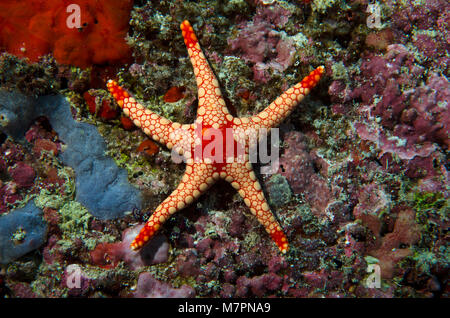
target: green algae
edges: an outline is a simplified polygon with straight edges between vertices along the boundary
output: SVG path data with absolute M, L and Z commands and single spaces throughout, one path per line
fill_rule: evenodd
M 89 222 L 92 217 L 86 208 L 79 203 L 75 201 L 69 201 L 60 208 L 58 212 L 61 217 L 60 227 L 64 235 L 71 235 L 69 234 L 78 235 L 82 235 L 88 233 L 89 229 Z
M 24 240 L 26 236 L 26 232 L 22 227 L 18 227 L 16 231 L 11 235 L 11 239 L 15 244 L 19 244 Z
M 292 216 L 294 218 L 300 218 L 302 221 L 302 229 L 305 235 L 310 236 L 320 232 L 324 228 L 323 220 L 319 220 L 312 212 L 310 206 L 307 204 L 300 204 L 295 207 L 295 210 Z
M 212 239 L 218 239 L 227 232 L 227 229 L 231 223 L 231 218 L 226 214 L 221 211 L 208 211 L 208 220 L 206 224 L 205 229 L 204 235 Z
M 120 153 L 120 155 L 119 159 L 116 160 L 116 164 L 117 164 L 122 167 L 126 165 L 129 162 L 130 158 L 129 156 L 123 153 Z
M 244 0 L 229 0 L 231 1 L 227 1 L 226 4 L 223 9 L 225 14 L 229 15 L 237 12 L 241 13 L 248 12 L 249 6 L 249 4 Z
M 416 213 L 416 221 L 421 227 L 421 239 L 420 246 L 432 246 L 436 243 L 439 236 L 441 235 L 437 229 L 439 228 L 438 224 L 448 222 L 449 218 L 449 199 L 445 199 L 442 192 L 414 192 L 409 194 L 409 197 L 412 201 L 413 206 Z
M 240 58 L 233 56 L 226 56 L 223 58 L 223 62 L 217 73 L 218 79 L 227 96 L 236 107 L 237 116 L 243 116 L 247 114 L 249 106 L 247 102 L 238 96 L 238 91 L 241 90 L 253 91 L 255 88 L 255 83 L 251 80 L 253 76 L 250 67 Z
M 450 265 L 450 249 L 446 246 L 442 245 L 435 251 L 431 251 L 427 248 L 423 248 L 413 247 L 413 254 L 410 258 L 415 261 L 415 265 L 420 271 L 425 273 L 429 275 L 432 275 L 431 271 L 433 267 L 437 265 L 437 264 L 441 264 L 444 268 L 448 268 Z
M 186 102 L 184 98 L 176 102 L 171 103 L 167 103 L 163 101 L 163 96 L 159 96 L 158 100 L 155 100 L 147 107 L 151 110 L 168 119 L 172 121 L 177 122 L 185 123 L 184 115 L 185 107 Z
M 311 5 L 313 11 L 315 11 L 319 12 L 323 14 L 327 12 L 326 11 L 333 7 L 337 4 L 342 2 L 338 0 L 314 0 Z
M 16 89 L 29 96 L 39 96 L 57 93 L 61 86 L 60 81 L 56 79 L 56 74 L 58 73 L 58 69 L 55 60 L 49 57 L 45 59 L 42 63 L 29 63 L 25 60 L 17 57 L 5 52 L 0 57 L 0 86 L 12 89 Z
M 413 253 L 400 262 L 400 268 L 411 269 L 412 266 L 420 273 L 427 275 L 432 275 L 436 268 L 448 268 L 450 265 L 450 249 L 439 238 L 444 235 L 441 228 L 438 224 L 442 222 L 448 222 L 448 199 L 445 199 L 442 193 L 438 192 L 409 192 L 403 196 L 416 211 L 415 222 L 419 225 L 421 237 L 419 242 L 415 245 L 411 247 Z M 399 280 L 399 285 L 402 285 Z
M 414 203 L 414 207 L 417 212 L 417 217 L 420 219 L 424 213 L 430 210 L 439 211 L 449 202 L 444 199 L 443 193 L 439 192 L 415 192 L 412 199 Z M 442 214 L 442 217 L 445 217 L 449 215 Z
M 341 80 L 348 81 L 349 79 L 349 71 L 342 61 L 335 63 L 332 66 L 332 78 L 335 80 Z
M 267 184 L 270 190 L 268 193 L 269 201 L 273 206 L 277 208 L 289 203 L 292 197 L 292 192 L 289 184 L 286 178 L 282 175 L 278 174 L 273 174 L 270 178 Z
M 251 249 L 260 244 L 262 239 L 261 236 L 261 234 L 257 231 L 254 230 L 244 236 L 243 245 L 244 246 L 245 246 L 249 249 Z
M 62 207 L 65 202 L 65 198 L 63 197 L 59 194 L 52 194 L 49 190 L 45 189 L 41 189 L 38 195 L 35 197 L 34 202 L 36 206 L 42 209 L 45 207 L 48 207 L 56 210 Z

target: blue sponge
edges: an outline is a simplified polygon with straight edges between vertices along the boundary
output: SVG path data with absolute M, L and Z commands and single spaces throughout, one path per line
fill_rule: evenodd
M 0 89 L 0 131 L 16 140 L 23 139 L 25 133 L 36 117 L 35 114 L 35 99 L 15 92 L 9 92 L 5 89 Z
M 6 264 L 22 256 L 31 251 L 40 247 L 45 241 L 47 229 L 47 225 L 42 217 L 43 213 L 33 202 L 29 202 L 24 208 L 14 210 L 8 214 L 0 217 L 0 264 Z M 13 240 L 15 234 L 23 232 L 23 239 L 19 240 Z
M 129 183 L 126 170 L 119 168 L 111 157 L 105 155 L 106 144 L 95 126 L 73 120 L 70 110 L 70 105 L 63 96 L 48 96 L 39 98 L 37 108 L 44 112 L 50 123 L 61 139 L 68 147 L 60 156 L 64 164 L 71 166 L 76 172 L 76 199 L 86 207 L 92 215 L 100 219 L 111 219 L 123 216 L 125 211 L 130 211 L 135 207 L 140 208 L 142 204 L 142 198 L 139 190 L 134 187 Z
M 26 131 L 37 116 L 46 116 L 52 127 L 58 134 L 60 138 L 67 146 L 66 150 L 59 155 L 63 163 L 73 168 L 76 175 L 76 199 L 87 208 L 92 215 L 103 220 L 122 217 L 126 211 L 130 211 L 135 207 L 142 208 L 142 199 L 140 191 L 128 182 L 126 170 L 119 168 L 111 158 L 105 154 L 106 144 L 95 126 L 75 121 L 72 116 L 69 102 L 62 95 L 52 96 L 45 96 L 33 99 L 16 92 L 9 92 L 0 89 L 0 130 L 16 139 L 22 139 Z

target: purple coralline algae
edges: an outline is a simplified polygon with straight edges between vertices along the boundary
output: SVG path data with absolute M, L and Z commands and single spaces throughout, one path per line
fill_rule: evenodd
M 368 253 L 377 258 L 380 262 L 380 272 L 382 278 L 393 278 L 396 264 L 401 260 L 412 253 L 412 251 L 409 247 L 418 242 L 420 238 L 419 228 L 415 221 L 415 212 L 411 209 L 406 209 L 399 212 L 394 225 L 393 231 L 385 235 L 380 242 L 382 244 L 377 248 Z
M 295 131 L 287 133 L 284 139 L 285 144 L 284 155 L 280 160 L 280 167 L 279 172 L 288 180 L 294 194 L 302 194 L 305 198 L 306 202 L 311 206 L 312 211 L 315 215 L 325 217 L 327 208 L 330 203 L 334 201 L 332 189 L 321 174 L 315 171 L 315 161 L 312 154 L 307 150 L 306 137 L 300 132 Z
M 448 103 L 450 96 L 450 84 L 445 76 L 432 73 L 428 76 L 425 85 L 420 85 L 417 79 L 424 75 L 424 69 L 415 65 L 412 54 L 402 45 L 390 45 L 387 49 L 387 53 L 383 56 L 370 55 L 364 59 L 361 66 L 362 74 L 360 80 L 361 86 L 355 89 L 352 95 L 353 99 L 361 99 L 360 113 L 367 121 L 355 124 L 358 134 L 363 140 L 369 140 L 376 143 L 381 150 L 380 156 L 386 153 L 396 154 L 400 159 L 411 159 L 416 156 L 427 157 L 435 150 L 435 143 L 445 147 L 449 147 L 450 117 Z M 402 87 L 410 88 L 402 91 Z
M 136 291 L 134 294 L 134 297 L 139 298 L 186 298 L 195 296 L 195 292 L 191 286 L 184 285 L 179 288 L 174 288 L 169 284 L 161 282 L 153 277 L 150 273 L 144 272 L 139 275 Z
M 253 20 L 249 22 L 243 22 L 238 26 L 239 30 L 236 38 L 228 40 L 231 52 L 238 53 L 245 61 L 253 64 L 252 68 L 255 81 L 266 83 L 272 78 L 271 72 L 281 74 L 293 63 L 296 50 L 294 39 L 290 38 L 285 32 L 276 31 L 281 28 L 288 22 L 291 12 L 278 6 L 273 7 L 262 7 L 258 8 Z
M 30 166 L 22 162 L 18 162 L 15 166 L 11 167 L 8 169 L 8 173 L 14 181 L 18 187 L 23 188 L 31 187 L 34 183 L 34 180 L 36 175 L 34 169 Z

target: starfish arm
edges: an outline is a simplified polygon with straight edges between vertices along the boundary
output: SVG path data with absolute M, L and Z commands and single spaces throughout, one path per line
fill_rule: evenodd
M 191 164 L 187 164 L 185 173 L 178 187 L 159 205 L 136 237 L 133 241 L 130 246 L 134 251 L 140 248 L 151 239 L 165 221 L 173 214 L 189 205 L 210 187 L 219 177 L 219 173 L 213 173 L 213 166 L 203 163 L 193 163 Z
M 300 82 L 283 93 L 278 98 L 262 111 L 260 113 L 245 120 L 248 123 L 243 125 L 242 129 L 251 128 L 257 129 L 262 128 L 267 128 L 267 129 L 278 126 L 292 111 L 299 103 L 310 91 L 314 87 L 317 85 L 325 70 L 323 66 L 319 66 Z
M 218 81 L 203 53 L 193 29 L 189 22 L 186 19 L 180 26 L 182 33 L 193 68 L 195 77 L 197 82 L 199 102 L 197 111 L 198 117 L 202 118 L 204 124 L 211 126 L 216 123 L 219 125 L 226 123 L 224 117 L 227 115 L 232 118 L 226 106 L 220 90 Z
M 115 81 L 109 80 L 107 84 L 108 89 L 124 112 L 133 122 L 137 126 L 141 128 L 146 134 L 156 141 L 164 144 L 171 148 L 178 141 L 170 136 L 174 136 L 173 132 L 183 126 L 179 123 L 175 123 L 159 115 L 140 104 L 124 89 Z
M 251 163 L 247 162 L 248 163 L 237 163 L 227 164 L 226 169 L 227 176 L 225 180 L 229 181 L 231 184 L 238 192 L 252 213 L 265 228 L 282 253 L 286 253 L 288 249 L 288 243 L 285 235 L 281 227 L 274 217 L 266 200 L 260 184 L 253 171 Z

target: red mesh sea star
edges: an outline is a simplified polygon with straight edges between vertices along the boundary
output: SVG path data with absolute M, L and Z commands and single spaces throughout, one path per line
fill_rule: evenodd
M 251 135 L 263 128 L 267 129 L 277 126 L 318 82 L 324 72 L 324 66 L 318 67 L 300 82 L 286 91 L 266 108 L 255 116 L 238 118 L 231 115 L 226 107 L 220 91 L 219 84 L 202 51 L 193 29 L 187 20 L 180 25 L 197 81 L 199 102 L 197 113 L 197 118 L 193 124 L 183 125 L 166 119 L 147 109 L 139 103 L 114 81 L 109 80 L 107 87 L 127 116 L 148 135 L 156 141 L 164 144 L 184 157 L 186 164 L 186 170 L 179 185 L 156 209 L 131 245 L 131 249 L 138 249 L 151 239 L 161 226 L 171 215 L 189 205 L 203 193 L 218 179 L 225 179 L 236 189 L 252 212 L 270 235 L 282 253 L 287 253 L 288 243 L 281 227 L 274 217 L 267 203 L 259 182 L 256 177 L 249 159 L 249 147 L 247 142 Z M 239 156 L 237 149 L 244 150 Z M 205 156 L 208 151 L 211 155 Z M 231 130 L 233 134 L 227 134 Z

